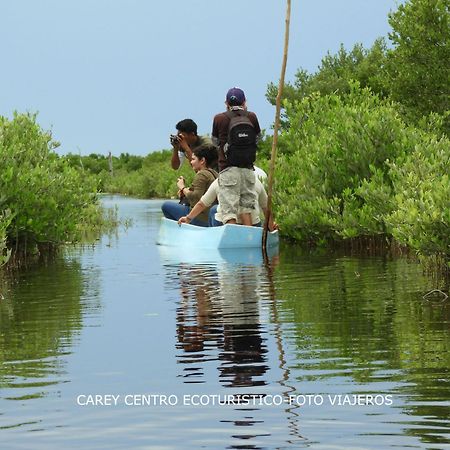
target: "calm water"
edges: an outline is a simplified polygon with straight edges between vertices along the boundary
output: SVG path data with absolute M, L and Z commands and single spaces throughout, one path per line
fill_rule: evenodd
M 169 251 L 154 245 L 160 218 L 160 202 L 115 198 L 105 198 L 106 205 L 119 204 L 119 215 L 133 219 L 132 227 L 101 239 L 95 246 L 70 250 L 56 262 L 2 282 L 0 306 L 0 449 L 284 449 L 307 448 L 319 449 L 450 448 L 450 302 L 433 296 L 428 302 L 421 297 L 435 287 L 432 280 L 423 276 L 419 266 L 402 259 L 305 255 L 293 246 L 284 246 L 268 265 L 263 264 L 258 252 L 239 254 Z

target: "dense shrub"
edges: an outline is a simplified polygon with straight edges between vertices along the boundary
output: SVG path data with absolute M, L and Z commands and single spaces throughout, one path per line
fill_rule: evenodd
M 361 90 L 355 84 L 349 95 L 312 96 L 299 101 L 285 103 L 290 128 L 279 137 L 285 148 L 279 160 L 276 178 L 276 198 L 280 223 L 291 237 L 302 240 L 332 239 L 379 232 L 382 227 L 377 219 L 367 214 L 367 206 L 364 200 L 364 191 L 373 191 L 368 185 L 373 175 L 384 180 L 388 168 L 386 161 L 395 158 L 404 151 L 403 136 L 404 125 L 392 106 L 381 101 L 366 89 Z
M 389 14 L 389 22 L 393 30 L 389 35 L 393 48 L 388 51 L 386 68 L 387 80 L 390 86 L 390 94 L 392 98 L 402 104 L 405 114 L 409 120 L 416 122 L 422 117 L 434 112 L 445 117 L 443 129 L 448 135 L 450 131 L 450 123 L 448 113 L 450 109 L 449 78 L 450 43 L 450 0 L 408 0 L 399 4 L 397 10 Z
M 318 243 L 378 234 L 393 236 L 399 241 L 421 251 L 448 253 L 449 238 L 448 227 L 450 189 L 448 179 L 449 143 L 447 139 L 437 140 L 433 135 L 406 125 L 398 115 L 395 105 L 379 99 L 368 90 L 354 85 L 348 95 L 311 96 L 300 101 L 286 102 L 285 107 L 290 126 L 279 138 L 284 150 L 278 161 L 276 175 L 275 198 L 277 218 L 285 235 L 298 240 Z
M 390 172 L 395 194 L 395 208 L 386 218 L 393 235 L 398 241 L 418 250 L 423 255 L 443 254 L 450 260 L 450 140 L 442 138 L 438 140 L 432 137 L 426 137 L 415 146 L 414 150 L 403 158 L 391 163 L 391 168 Z
M 338 52 L 334 55 L 329 53 L 323 58 L 317 72 L 312 74 L 302 69 L 298 69 L 293 83 L 287 82 L 283 90 L 283 98 L 289 101 L 300 100 L 314 93 L 318 93 L 322 95 L 337 94 L 348 94 L 351 89 L 351 81 L 358 81 L 362 88 L 368 87 L 374 92 L 384 96 L 389 94 L 389 86 L 384 77 L 383 67 L 386 63 L 387 47 L 384 38 L 376 40 L 370 49 L 363 48 L 362 44 L 355 44 L 351 51 L 347 51 L 342 44 Z M 270 103 L 275 104 L 278 89 L 278 85 L 269 83 L 266 96 Z
M 9 259 L 11 254 L 11 250 L 7 248 L 6 239 L 7 241 L 7 230 L 9 225 L 11 221 L 11 215 L 10 210 L 0 213 L 0 266 L 4 265 Z
M 96 194 L 97 186 L 92 177 L 81 176 L 79 171 L 71 167 L 52 150 L 59 144 L 52 140 L 50 133 L 43 131 L 37 123 L 35 115 L 15 113 L 12 121 L 0 116 L 0 159 L 1 163 L 0 178 L 0 210 L 2 214 L 0 221 L 0 243 L 3 232 L 7 247 L 17 254 L 28 255 L 37 251 L 54 250 L 62 243 L 76 240 L 81 237 L 82 225 L 87 225 L 101 221 L 101 212 L 97 204 Z M 4 219 L 7 211 L 8 218 Z
M 342 45 L 336 54 L 327 54 L 322 60 L 317 72 L 311 74 L 301 68 L 297 70 L 294 81 L 285 83 L 283 97 L 291 102 L 305 98 L 315 93 L 326 95 L 334 94 L 345 95 L 350 92 L 352 81 L 358 81 L 361 86 L 370 88 L 372 92 L 396 102 L 398 111 L 409 124 L 422 125 L 431 113 L 441 116 L 440 132 L 449 135 L 450 127 L 449 65 L 450 55 L 450 0 L 407 0 L 398 4 L 398 9 L 388 14 L 388 20 L 393 30 L 387 35 L 391 45 L 386 45 L 386 38 L 378 38 L 370 49 L 364 49 L 361 44 L 355 44 L 352 50 L 347 51 Z M 269 83 L 266 96 L 270 102 L 274 105 L 279 84 Z M 289 122 L 285 116 L 282 122 L 284 126 Z

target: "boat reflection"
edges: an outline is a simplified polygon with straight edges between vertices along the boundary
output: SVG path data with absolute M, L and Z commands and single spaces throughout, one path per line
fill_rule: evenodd
M 179 284 L 181 296 L 177 311 L 177 348 L 183 351 L 178 356 L 180 363 L 187 364 L 182 373 L 186 383 L 204 382 L 204 368 L 197 363 L 213 360 L 218 360 L 219 378 L 224 387 L 241 386 L 258 386 L 265 385 L 264 375 L 268 368 L 266 360 L 267 347 L 265 343 L 266 330 L 260 324 L 260 299 L 268 296 L 266 273 L 261 249 L 229 250 L 190 250 L 159 246 L 160 254 L 163 263 L 167 268 L 168 280 Z M 276 249 L 271 249 L 271 262 L 277 261 Z
M 209 264 L 212 266 L 222 265 L 226 263 L 238 266 L 246 265 L 261 266 L 265 260 L 261 248 L 233 249 L 210 249 L 187 247 L 175 247 L 159 245 L 157 246 L 160 256 L 162 262 L 164 266 L 177 265 L 184 266 Z M 268 259 L 272 265 L 277 262 L 279 250 L 278 245 L 267 249 Z
M 176 307 L 177 361 L 181 366 L 180 376 L 186 384 L 200 384 L 201 393 L 216 394 L 229 398 L 263 398 L 268 394 L 264 387 L 269 385 L 268 374 L 270 367 L 268 341 L 275 338 L 270 335 L 267 323 L 261 315 L 273 315 L 274 292 L 271 274 L 278 261 L 277 249 L 272 249 L 268 261 L 263 258 L 261 249 L 197 251 L 160 247 L 159 249 L 163 265 L 167 268 L 167 283 L 172 287 L 178 285 L 181 294 Z M 240 444 L 228 448 L 259 448 L 256 443 L 261 436 L 267 436 L 268 425 L 263 407 L 253 406 L 230 405 L 234 413 L 230 416 L 229 412 L 218 418 L 219 423 L 232 424 L 231 437 L 239 440 Z M 280 393 L 286 392 L 286 387 L 280 382 Z M 270 347 L 277 352 L 280 348 L 272 343 Z M 280 360 L 280 354 L 271 357 Z M 242 447 L 243 439 L 248 446 Z M 292 411 L 285 411 L 292 416 Z

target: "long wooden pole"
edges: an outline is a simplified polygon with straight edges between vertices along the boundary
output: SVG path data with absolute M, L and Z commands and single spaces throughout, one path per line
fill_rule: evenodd
M 268 193 L 267 214 L 266 214 L 262 240 L 262 247 L 265 254 L 267 254 L 266 244 L 268 231 L 269 219 L 272 214 L 272 198 L 273 186 L 275 163 L 277 151 L 278 133 L 280 122 L 281 101 L 284 84 L 287 61 L 289 40 L 290 15 L 291 13 L 291 0 L 287 0 L 286 16 L 285 23 L 285 31 L 284 48 L 281 73 L 276 101 L 276 107 L 274 129 L 271 157 L 268 182 Z

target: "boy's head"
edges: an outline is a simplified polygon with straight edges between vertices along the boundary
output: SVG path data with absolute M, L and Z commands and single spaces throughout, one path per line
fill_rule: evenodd
M 230 106 L 241 106 L 245 103 L 246 99 L 245 95 L 243 90 L 237 87 L 232 87 L 234 88 L 229 89 L 226 95 L 226 103 Z
M 198 140 L 197 131 L 197 124 L 191 119 L 186 119 L 179 121 L 176 125 L 177 133 L 178 135 L 182 134 L 188 144 L 189 145 L 193 144 Z

